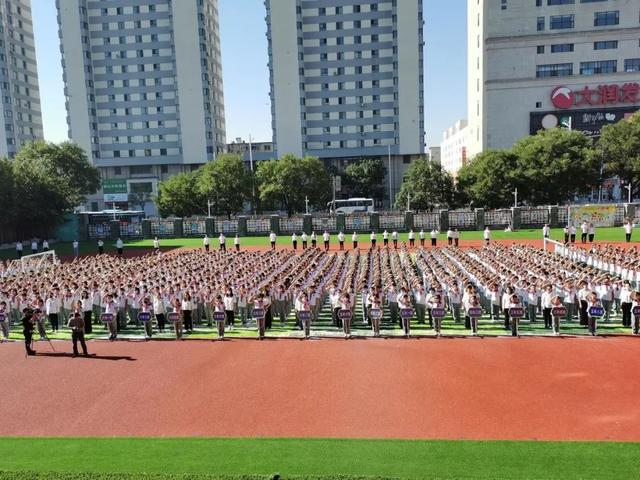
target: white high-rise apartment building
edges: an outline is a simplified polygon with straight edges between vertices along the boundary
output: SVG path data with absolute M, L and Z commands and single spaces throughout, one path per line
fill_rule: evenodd
M 444 170 L 456 177 L 458 172 L 467 162 L 468 127 L 466 120 L 459 120 L 452 126 L 443 133 L 443 139 L 440 145 L 441 154 L 441 158 L 440 162 Z
M 468 0 L 468 156 L 473 156 L 486 149 L 507 148 L 519 139 L 542 129 L 563 125 L 595 138 L 599 137 L 602 126 L 621 120 L 640 108 L 640 2 L 636 0 Z
M 86 150 L 94 164 L 102 170 L 104 194 L 92 199 L 92 207 L 112 206 L 113 202 L 126 204 L 128 195 L 155 193 L 158 180 L 180 172 L 193 170 L 224 151 L 226 141 L 217 0 L 57 0 L 58 14 L 70 138 Z
M 0 87 L 2 98 L 3 122 L 0 126 L 0 157 L 11 158 L 26 142 L 43 139 L 43 132 L 36 58 L 30 0 L 5 0 L 0 3 Z
M 400 185 L 403 173 L 411 159 L 424 153 L 423 48 L 423 23 L 422 0 L 372 0 L 364 1 L 322 0 L 265 0 L 267 15 L 274 148 L 279 156 L 287 153 L 316 156 L 338 166 L 359 158 L 394 157 L 391 173 L 394 190 Z

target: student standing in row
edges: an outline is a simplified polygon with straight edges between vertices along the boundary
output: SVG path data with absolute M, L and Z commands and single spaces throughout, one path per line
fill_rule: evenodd
M 624 225 L 623 227 L 625 232 L 625 241 L 630 244 L 632 235 L 633 225 L 632 223 L 629 219 Z
M 16 255 L 19 260 L 22 256 L 23 252 L 23 246 L 21 242 L 17 242 L 16 245 Z
M 277 238 L 274 232 L 272 231 L 269 236 L 270 246 L 271 244 L 271 250 L 275 250 L 276 248 L 276 240 Z
M 308 238 L 306 232 L 303 231 L 301 235 L 302 247 L 303 250 L 306 250 L 308 245 Z
M 353 248 L 354 250 L 358 248 L 358 236 L 356 232 L 354 230 L 352 237 L 352 242 Z
M 593 243 L 594 242 L 595 234 L 595 227 L 593 223 L 590 223 L 589 226 L 588 231 L 589 239 L 589 243 Z
M 376 247 L 377 237 L 376 233 L 372 231 L 370 235 L 370 239 L 371 247 L 374 248 Z
M 223 252 L 226 252 L 226 238 L 223 233 L 220 233 L 219 238 L 219 250 Z
M 414 229 L 411 229 L 408 235 L 409 244 L 410 248 L 416 247 L 415 246 L 415 234 L 413 230 Z
M 291 239 L 292 243 L 292 247 L 294 251 L 297 251 L 297 234 L 294 232 L 292 235 Z
M 422 247 L 426 246 L 425 245 L 425 233 L 423 229 L 421 229 L 419 233 L 420 245 Z
M 383 246 L 387 247 L 388 246 L 389 236 L 388 231 L 385 229 L 383 233 Z
M 311 238 L 311 242 L 313 250 L 314 249 L 317 247 L 317 235 L 314 230 L 313 232 L 312 230 Z
M 344 245 L 345 237 L 343 232 L 341 230 L 338 235 L 339 247 L 340 251 L 343 251 L 344 249 Z
M 395 229 L 392 233 L 392 240 L 394 248 L 395 249 L 397 249 L 398 243 L 398 233 Z
M 234 243 L 235 251 L 238 252 L 240 251 L 240 239 L 238 234 L 236 233 L 235 237 L 234 238 Z
M 436 229 L 432 229 L 431 234 L 430 232 L 431 244 L 432 247 L 436 247 L 437 245 L 437 237 L 438 233 Z M 449 239 L 449 234 L 447 231 L 447 236 Z
M 582 245 L 587 243 L 588 231 L 588 225 L 586 221 L 583 221 L 580 228 L 581 228 L 581 241 Z
M 203 242 L 205 252 L 209 252 L 210 250 L 210 240 L 208 236 L 208 235 L 205 234 Z
M 330 236 L 328 232 L 328 231 L 325 230 L 323 234 L 324 249 L 325 251 L 329 251 L 330 245 Z

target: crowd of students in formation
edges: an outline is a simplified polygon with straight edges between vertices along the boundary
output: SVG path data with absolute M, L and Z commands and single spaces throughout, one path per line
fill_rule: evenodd
M 368 324 L 375 336 L 380 335 L 381 322 L 399 326 L 408 337 L 412 322 L 427 323 L 440 335 L 445 310 L 474 335 L 478 333 L 478 317 L 484 313 L 517 336 L 521 320 L 544 323 L 544 327 L 559 335 L 561 322 L 577 322 L 595 336 L 599 319 L 610 323 L 613 312 L 622 314 L 622 325 L 638 335 L 640 311 L 640 253 L 637 248 L 593 244 L 589 249 L 571 244 L 571 230 L 566 244 L 550 252 L 523 245 L 507 247 L 493 243 L 487 228 L 484 248 L 456 249 L 455 237 L 441 249 L 418 249 L 410 255 L 408 246 L 424 246 L 426 233 L 409 234 L 409 244 L 398 245 L 397 232 L 383 233 L 381 246 L 372 232 L 367 250 L 360 250 L 356 233 L 349 251 L 328 254 L 331 238 L 325 231 L 321 237 L 301 235 L 299 252 L 297 235 L 293 235 L 291 249 L 275 249 L 276 236 L 270 233 L 272 251 L 241 251 L 239 241 L 235 242 L 237 252 L 227 252 L 223 234 L 218 239 L 219 249 L 210 249 L 210 239 L 205 236 L 203 249 L 167 254 L 159 253 L 159 241 L 154 241 L 154 254 L 127 259 L 121 256 L 99 255 L 51 265 L 39 270 L 13 271 L 0 262 L 0 323 L 3 339 L 8 339 L 11 327 L 27 318 L 42 339 L 65 324 L 76 333 L 91 333 L 95 324 L 104 324 L 112 341 L 130 325 L 143 325 L 146 338 L 170 328 L 178 339 L 193 332 L 196 325 L 216 325 L 219 337 L 238 326 L 257 327 L 259 339 L 278 321 L 283 327 L 294 310 L 295 326 L 308 335 L 322 308 L 330 307 L 333 325 L 349 339 L 354 321 Z M 430 233 L 431 245 L 437 246 L 437 231 Z M 344 235 L 337 236 L 340 250 L 345 248 Z M 360 319 L 355 316 L 357 301 L 362 305 Z

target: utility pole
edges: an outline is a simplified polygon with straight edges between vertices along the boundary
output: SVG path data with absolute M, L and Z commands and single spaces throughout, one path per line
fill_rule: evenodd
M 514 197 L 514 207 L 517 208 L 518 204 L 518 190 L 516 187 L 514 193 L 513 191 Z
M 407 195 L 407 212 L 410 211 L 410 192 L 408 192 Z
M 209 199 L 207 199 L 208 213 L 208 218 L 211 218 L 211 200 Z
M 309 203 L 308 196 L 305 196 L 305 204 L 306 214 L 309 214 Z
M 632 202 L 632 184 L 630 183 L 623 188 L 626 188 L 628 191 L 628 204 L 631 204 Z
M 249 155 L 250 167 L 252 178 L 252 204 L 254 211 L 254 217 L 257 213 L 256 199 L 255 188 L 255 179 L 253 159 L 252 150 L 252 137 L 249 133 Z

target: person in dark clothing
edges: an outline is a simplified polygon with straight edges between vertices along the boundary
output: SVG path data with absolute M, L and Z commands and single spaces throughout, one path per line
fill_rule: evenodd
M 83 352 L 84 356 L 88 356 L 87 346 L 86 346 L 84 334 L 85 324 L 83 318 L 79 312 L 76 312 L 73 316 L 69 321 L 67 325 L 72 331 L 73 353 L 74 357 L 78 355 L 78 348 L 77 344 L 80 342 Z
M 33 332 L 34 328 L 33 319 L 33 311 L 27 308 L 23 310 L 23 315 L 22 320 L 26 354 L 30 356 L 36 355 L 36 352 L 31 347 Z

